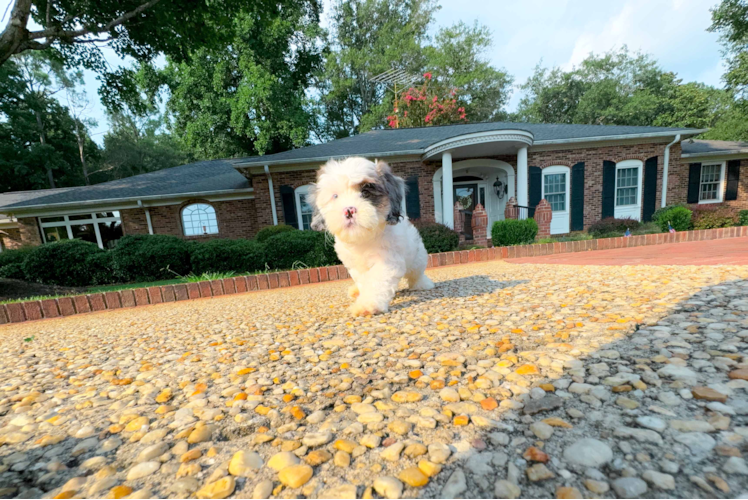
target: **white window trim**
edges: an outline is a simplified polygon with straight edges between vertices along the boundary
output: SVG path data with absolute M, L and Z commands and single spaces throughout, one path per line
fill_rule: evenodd
M 545 199 L 545 175 L 562 174 L 566 174 L 566 180 L 565 184 L 566 190 L 565 197 L 566 203 L 565 208 L 562 212 L 570 212 L 570 168 L 565 166 L 551 166 L 542 169 L 541 190 L 542 194 L 541 199 Z
M 639 216 L 640 218 L 642 194 L 643 168 L 643 162 L 640 160 L 625 160 L 616 164 L 616 175 L 614 181 L 615 185 L 614 202 L 614 208 L 620 208 L 623 210 L 629 209 L 636 206 L 639 207 Z M 634 168 L 638 168 L 638 173 L 637 178 L 638 182 L 637 189 L 637 203 L 634 205 L 623 205 L 619 206 L 617 203 L 618 196 L 617 198 L 618 184 L 617 186 L 618 170 L 625 169 Z
M 704 166 L 711 166 L 720 165 L 720 175 L 717 196 L 717 198 L 713 200 L 703 200 L 699 199 L 698 203 L 699 204 L 707 204 L 722 203 L 724 195 L 726 178 L 725 175 L 726 166 L 726 162 L 708 162 L 702 163 L 699 172 L 699 198 L 701 197 L 701 173 Z
M 299 230 L 303 230 L 303 219 L 301 209 L 301 201 L 300 199 L 301 195 L 308 195 L 311 185 L 302 185 L 304 186 L 297 187 L 294 192 L 295 200 L 295 204 L 297 219 L 297 226 Z
M 122 223 L 121 215 L 112 217 L 98 217 L 96 213 L 87 214 L 75 214 L 60 216 L 49 215 L 44 217 L 39 217 L 38 221 L 41 228 L 56 227 L 65 227 L 70 240 L 74 239 L 71 226 L 89 224 L 93 225 L 98 247 L 104 250 L 103 242 L 98 225 L 102 223 L 118 222 Z M 49 217 L 63 217 L 64 221 L 48 222 L 42 222 L 42 219 Z M 82 215 L 90 215 L 90 218 L 82 219 L 70 220 L 70 216 L 79 216 Z M 48 243 L 45 232 L 41 231 L 44 244 Z M 118 213 L 120 211 L 112 211 Z
M 220 228 L 218 222 L 217 212 L 215 211 L 215 207 L 209 203 L 203 202 L 198 201 L 184 206 L 180 211 L 180 220 L 182 228 L 183 235 L 186 237 L 198 237 L 206 235 L 220 234 Z M 216 220 L 216 232 L 205 232 L 197 234 L 193 234 L 189 235 L 186 232 L 185 222 L 184 215 L 184 211 L 190 207 L 196 206 L 194 205 L 205 205 L 209 207 L 213 210 L 213 214 Z

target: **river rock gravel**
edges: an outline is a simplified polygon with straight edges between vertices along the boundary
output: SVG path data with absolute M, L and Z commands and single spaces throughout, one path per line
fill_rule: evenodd
M 748 360 L 748 268 L 735 266 L 557 266 L 488 262 L 429 270 L 437 288 L 427 292 L 399 291 L 390 313 L 374 317 L 350 318 L 345 281 L 85 315 L 0 327 L 0 498 L 230 498 L 407 498 L 558 498 L 635 496 L 656 498 L 739 497 L 748 493 Z

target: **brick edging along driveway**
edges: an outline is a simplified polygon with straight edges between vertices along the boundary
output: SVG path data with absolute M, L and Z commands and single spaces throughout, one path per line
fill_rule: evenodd
M 344 265 L 333 266 L 236 277 L 217 280 L 114 291 L 0 305 L 0 324 L 13 323 L 75 315 L 84 313 L 211 297 L 262 290 L 290 287 L 304 284 L 343 280 L 349 277 Z M 748 226 L 726 228 L 681 232 L 673 234 L 665 233 L 569 242 L 562 242 L 447 252 L 429 255 L 428 268 L 492 260 L 633 247 L 740 237 L 748 237 Z

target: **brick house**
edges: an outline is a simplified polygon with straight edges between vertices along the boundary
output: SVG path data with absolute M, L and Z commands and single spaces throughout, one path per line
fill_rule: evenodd
M 507 201 L 514 197 L 521 215 L 531 213 L 543 198 L 552 206 L 551 234 L 563 234 L 583 229 L 604 217 L 630 217 L 647 222 L 656 208 L 678 202 L 697 204 L 727 204 L 748 209 L 748 143 L 692 140 L 705 130 L 655 127 L 509 123 L 498 122 L 409 129 L 378 130 L 326 143 L 265 156 L 199 162 L 92 186 L 0 194 L 0 211 L 10 218 L 0 235 L 3 248 L 81 237 L 106 249 L 124 234 L 167 234 L 195 240 L 214 238 L 250 238 L 263 226 L 286 223 L 307 230 L 312 213 L 304 198 L 319 166 L 329 159 L 358 155 L 387 161 L 407 183 L 406 211 L 410 218 L 443 223 L 454 228 L 454 203 L 459 202 L 467 214 L 480 202 L 487 212 L 487 229 L 504 217 Z

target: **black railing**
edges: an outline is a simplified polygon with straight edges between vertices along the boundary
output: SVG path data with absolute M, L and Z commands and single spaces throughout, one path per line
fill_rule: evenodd
M 460 210 L 460 215 L 463 221 L 462 229 L 462 233 L 465 237 L 466 240 L 473 240 L 472 217 L 472 211 L 464 210 Z
M 535 211 L 536 207 L 529 207 L 525 206 L 515 205 L 517 212 L 518 219 L 522 219 L 533 218 Z

